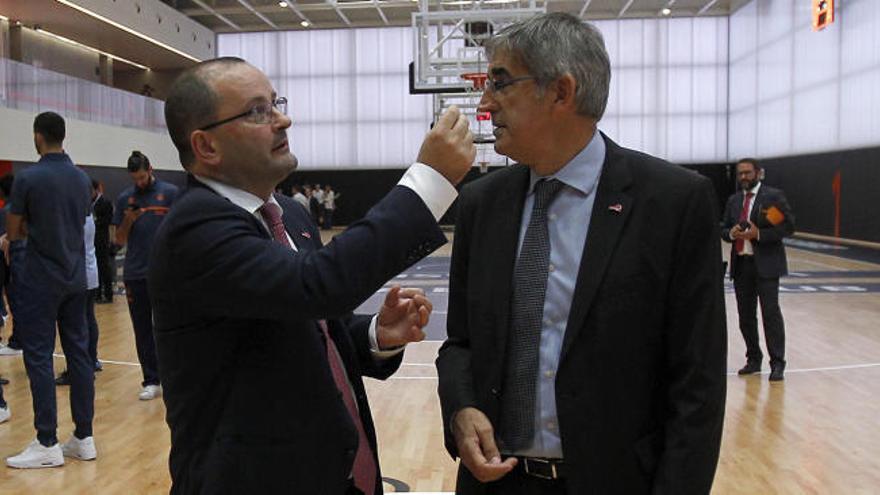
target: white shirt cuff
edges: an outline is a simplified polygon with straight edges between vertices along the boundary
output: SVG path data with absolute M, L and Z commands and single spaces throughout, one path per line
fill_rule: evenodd
M 380 349 L 377 337 L 377 326 L 378 314 L 373 316 L 370 325 L 368 333 L 369 337 L 371 351 L 374 359 L 381 360 L 390 358 L 400 353 L 405 349 L 405 345 L 395 348 L 387 350 L 382 350 Z
M 458 193 L 454 186 L 441 174 L 431 167 L 419 162 L 414 162 L 397 184 L 410 188 L 422 199 L 438 222 L 456 198 Z

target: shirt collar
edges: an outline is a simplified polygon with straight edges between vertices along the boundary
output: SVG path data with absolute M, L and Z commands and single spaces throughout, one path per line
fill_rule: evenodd
M 754 195 L 755 196 L 757 195 L 759 190 L 761 186 L 761 182 L 759 181 L 753 188 L 748 191 L 746 191 Z
M 200 175 L 194 175 L 197 179 L 234 204 L 254 215 L 259 215 L 259 209 L 266 203 L 273 203 L 281 207 L 273 195 L 270 195 L 269 200 L 264 202 L 261 198 L 246 191 Z
M 539 176 L 531 169 L 530 174 L 529 194 L 533 194 L 535 184 L 541 179 L 556 179 L 568 186 L 578 191 L 584 196 L 588 196 L 596 187 L 605 158 L 606 150 L 606 145 L 601 133 L 597 130 L 585 148 L 578 153 L 575 157 L 556 173 L 543 177 Z
M 68 159 L 68 155 L 64 152 L 54 152 L 50 153 L 47 153 L 41 156 L 40 161 L 60 161 Z

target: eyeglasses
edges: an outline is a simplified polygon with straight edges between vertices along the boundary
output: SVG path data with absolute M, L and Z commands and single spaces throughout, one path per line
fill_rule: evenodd
M 252 123 L 257 124 L 266 124 L 273 123 L 275 118 L 274 110 L 276 109 L 282 114 L 286 115 L 287 111 L 287 98 L 283 97 L 279 97 L 270 103 L 266 103 L 258 104 L 246 111 L 236 115 L 210 124 L 199 128 L 199 130 L 205 131 L 222 125 L 240 118 L 245 118 Z
M 524 76 L 516 78 L 497 80 L 489 78 L 486 80 L 485 87 L 485 91 L 492 92 L 499 92 L 508 87 L 516 83 L 528 80 L 537 80 L 537 77 L 533 76 Z

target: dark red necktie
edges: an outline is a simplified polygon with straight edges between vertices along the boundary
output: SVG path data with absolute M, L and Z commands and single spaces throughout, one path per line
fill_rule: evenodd
M 747 192 L 744 196 L 744 199 L 741 211 L 739 217 L 739 223 L 747 222 L 749 217 L 749 207 L 751 199 L 755 194 L 751 192 Z M 735 239 L 735 251 L 739 254 L 743 253 L 745 247 L 745 243 L 744 239 Z
M 325 320 L 319 320 L 318 323 L 326 342 L 327 359 L 336 385 L 342 396 L 343 401 L 358 431 L 358 447 L 352 471 L 355 486 L 367 495 L 374 495 L 377 471 L 374 457 L 361 420 L 352 388 L 347 378 L 342 360 L 337 348 L 329 333 L 328 327 Z M 259 210 L 270 229 L 274 240 L 292 249 L 281 218 L 281 208 L 276 204 L 267 202 Z

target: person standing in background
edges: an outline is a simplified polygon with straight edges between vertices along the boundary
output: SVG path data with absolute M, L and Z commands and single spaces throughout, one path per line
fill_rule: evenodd
M 91 213 L 86 219 L 84 226 L 85 258 L 87 289 L 86 312 L 86 319 L 89 337 L 88 344 L 89 355 L 95 367 L 96 372 L 102 370 L 102 366 L 97 357 L 97 346 L 99 335 L 99 329 L 95 314 L 95 299 L 99 282 L 99 273 L 95 251 L 95 226 L 94 217 Z M 56 385 L 70 385 L 70 379 L 68 371 L 64 369 L 55 380 Z M 96 184 L 93 179 L 92 184 Z M 94 189 L 92 192 L 94 197 Z
M 328 183 L 325 187 L 323 194 L 323 210 L 324 220 L 323 227 L 326 231 L 332 229 L 333 225 L 333 218 L 336 207 L 336 200 L 342 195 L 333 191 L 332 187 Z
M 794 217 L 783 191 L 762 184 L 763 170 L 755 159 L 747 158 L 739 161 L 736 166 L 737 182 L 741 189 L 729 198 L 724 213 L 724 226 L 720 234 L 725 241 L 732 243 L 730 255 L 730 275 L 734 282 L 740 329 L 746 345 L 746 363 L 738 372 L 739 376 L 760 373 L 763 356 L 759 341 L 757 318 L 757 305 L 760 300 L 762 319 L 771 370 L 769 380 L 776 382 L 784 380 L 785 358 L 785 333 L 783 316 L 779 304 L 779 279 L 788 273 L 785 249 L 782 240 L 794 233 Z
M 95 292 L 95 303 L 112 303 L 113 298 L 116 266 L 110 236 L 110 227 L 112 223 L 114 210 L 112 202 L 104 196 L 104 184 L 93 179 L 92 183 L 94 194 L 92 209 L 95 227 L 95 237 L 94 248 L 98 271 L 99 286 Z
M 127 247 L 123 272 L 123 276 L 130 315 L 135 334 L 137 351 L 143 374 L 142 389 L 139 395 L 139 400 L 151 400 L 161 396 L 161 389 L 153 330 L 153 314 L 151 301 L 147 286 L 147 273 L 149 258 L 155 234 L 177 196 L 178 188 L 174 185 L 156 178 L 148 158 L 139 151 L 133 151 L 127 162 L 127 168 L 133 184 L 118 196 L 113 222 L 116 227 L 115 244 Z
M 84 224 L 89 213 L 91 196 L 88 176 L 76 167 L 64 151 L 65 123 L 61 115 L 45 111 L 36 117 L 33 124 L 35 146 L 41 158 L 37 164 L 27 168 L 17 175 L 12 193 L 11 207 L 7 219 L 7 235 L 10 240 L 28 239 L 23 263 L 26 267 L 14 281 L 17 302 L 14 311 L 33 400 L 36 438 L 22 453 L 6 459 L 7 465 L 14 468 L 44 468 L 64 465 L 64 456 L 87 460 L 95 459 L 97 455 L 92 430 L 94 411 L 94 362 L 89 359 L 86 320 L 86 282 Z M 56 325 L 70 373 L 70 403 L 75 429 L 70 439 L 62 446 L 57 441 L 57 407 L 54 382 L 53 359 L 56 337 Z

